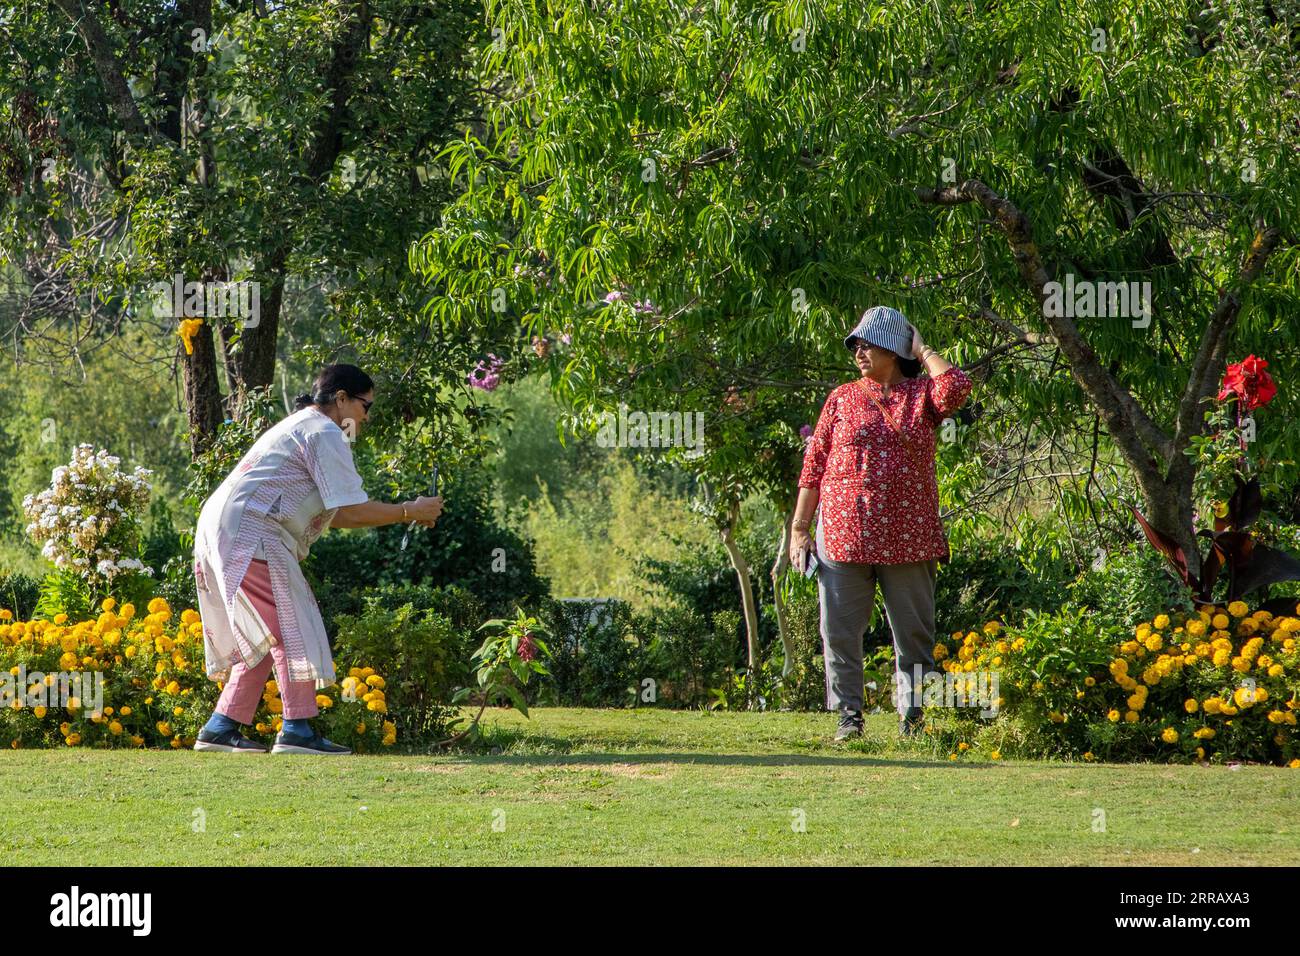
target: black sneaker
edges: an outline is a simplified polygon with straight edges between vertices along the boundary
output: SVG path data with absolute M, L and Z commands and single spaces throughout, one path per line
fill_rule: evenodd
M 194 751 L 208 751 L 238 753 L 265 753 L 269 750 L 265 745 L 251 740 L 243 736 L 237 728 L 221 733 L 215 733 L 206 729 L 200 729 L 193 747 Z
M 918 709 L 910 712 L 900 718 L 899 726 L 899 734 L 903 737 L 914 737 L 922 734 L 925 726 L 922 712 Z
M 324 738 L 318 730 L 313 729 L 313 735 L 307 736 L 280 731 L 271 750 L 274 753 L 337 755 L 347 755 L 352 753 L 351 749 L 331 742 Z
M 857 711 L 847 711 L 842 713 L 840 719 L 834 739 L 838 742 L 863 735 L 864 724 L 861 712 Z

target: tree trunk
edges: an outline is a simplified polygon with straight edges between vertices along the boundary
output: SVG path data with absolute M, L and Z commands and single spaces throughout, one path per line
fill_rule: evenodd
M 738 521 L 739 503 L 731 505 L 725 524 L 721 527 L 721 537 L 739 581 L 747 636 L 748 668 L 752 681 L 757 679 L 761 669 L 761 654 L 758 637 L 758 618 L 750 574 L 750 568 L 734 539 L 734 530 Z
M 182 365 L 185 402 L 188 415 L 191 458 L 197 458 L 213 441 L 223 417 L 214 343 L 210 325 L 205 320 L 191 338 L 193 354 L 184 353 L 182 344 Z
M 777 558 L 771 570 L 774 604 L 779 635 L 785 657 L 782 672 L 782 677 L 789 677 L 794 670 L 796 653 L 788 627 L 786 614 L 780 586 L 783 575 L 790 566 L 789 555 L 789 547 L 794 510 L 792 505 L 787 512 L 783 526 Z

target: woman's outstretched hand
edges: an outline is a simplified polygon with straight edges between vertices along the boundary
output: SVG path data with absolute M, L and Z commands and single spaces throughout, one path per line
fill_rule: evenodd
M 413 520 L 423 527 L 433 527 L 442 513 L 443 507 L 443 498 L 439 496 L 434 497 L 422 496 L 407 504 L 408 512 Z

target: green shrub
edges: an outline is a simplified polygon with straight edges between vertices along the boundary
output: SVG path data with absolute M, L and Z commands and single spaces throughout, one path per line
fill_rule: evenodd
M 477 599 L 460 588 L 443 589 L 409 585 L 381 587 L 365 594 L 359 614 L 340 614 L 336 621 L 336 657 L 366 661 L 386 678 L 390 718 L 397 724 L 400 738 L 411 743 L 444 737 L 455 710 L 449 706 L 456 689 L 471 682 L 470 658 L 479 643 L 472 624 L 482 611 Z
M 632 687 L 639 685 L 640 645 L 633 635 L 633 616 L 629 605 L 621 601 L 604 602 L 548 600 L 543 603 L 540 615 L 550 635 L 548 669 L 550 673 L 539 680 L 536 699 L 547 704 L 590 707 L 625 706 L 633 701 Z

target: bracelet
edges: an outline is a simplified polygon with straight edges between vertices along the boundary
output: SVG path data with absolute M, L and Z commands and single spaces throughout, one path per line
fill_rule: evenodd
M 930 357 L 937 354 L 937 351 L 927 345 L 922 351 L 919 361 L 924 364 L 928 359 Z
M 402 504 L 403 512 L 403 523 L 410 519 L 408 519 L 407 508 L 406 504 Z
M 792 530 L 808 530 L 810 526 L 810 519 L 796 519 L 792 521 Z

